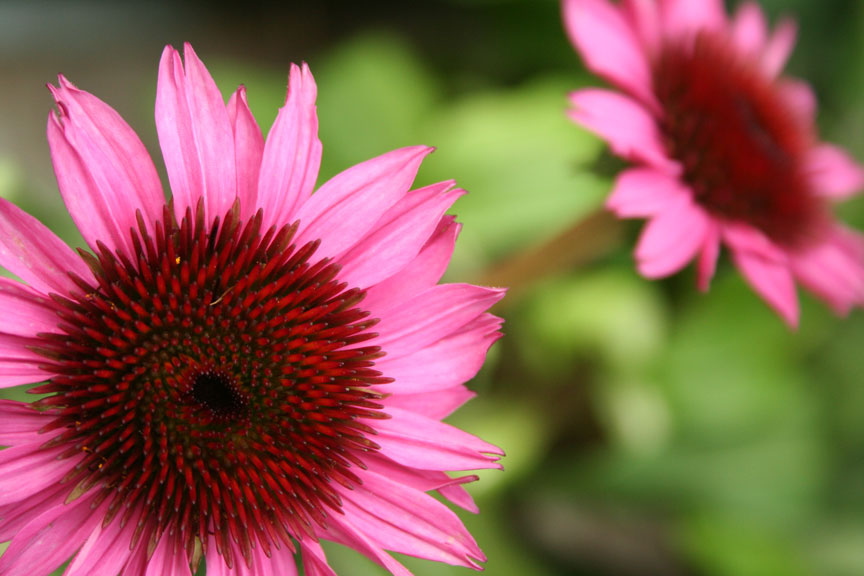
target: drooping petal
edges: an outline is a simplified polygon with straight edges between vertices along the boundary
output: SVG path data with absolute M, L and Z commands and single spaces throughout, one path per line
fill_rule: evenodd
M 46 359 L 33 351 L 32 347 L 42 344 L 38 339 L 0 333 L 0 388 L 5 388 L 25 384 L 41 382 L 52 377 L 53 373 L 42 368 Z
M 40 444 L 46 441 L 51 437 L 40 434 L 42 427 L 52 420 L 52 416 L 36 410 L 28 403 L 5 399 L 0 399 L 0 446 L 16 446 L 22 444 L 35 443 Z
M 452 477 L 441 471 L 422 470 L 403 466 L 379 454 L 369 454 L 365 461 L 369 469 L 412 488 L 424 492 L 437 491 L 451 502 L 460 507 L 474 513 L 478 513 L 478 508 L 469 494 L 462 486 L 478 480 L 477 475 L 471 475 Z
M 606 207 L 622 218 L 642 218 L 655 216 L 669 209 L 673 203 L 679 202 L 692 194 L 679 179 L 662 172 L 647 168 L 636 167 L 626 170 L 620 173 L 616 180 L 612 192 L 606 202 Z
M 268 135 L 264 151 L 259 183 L 258 205 L 264 210 L 264 229 L 274 225 L 278 227 L 293 221 L 298 210 L 309 198 L 314 188 L 320 166 L 322 146 L 318 136 L 318 123 L 316 107 L 317 88 L 313 77 L 307 65 L 303 64 L 302 68 L 292 64 L 289 79 L 289 86 L 285 104 L 280 110 Z
M 606 0 L 565 0 L 563 4 L 563 17 L 566 30 L 571 40 L 579 50 L 590 70 L 623 88 L 643 102 L 656 105 L 651 89 L 651 78 L 648 57 L 636 33 L 620 8 Z
M 794 275 L 804 286 L 828 303 L 837 314 L 846 315 L 853 306 L 864 304 L 864 236 L 838 225 L 829 234 L 825 241 L 810 247 L 799 253 L 793 253 L 790 258 Z
M 700 290 L 704 291 L 708 290 L 716 269 L 717 261 L 720 252 L 721 236 L 719 223 L 711 222 L 705 235 L 698 262 L 697 271 L 697 285 Z
M 602 89 L 586 89 L 571 93 L 570 100 L 573 107 L 568 113 L 571 119 L 605 139 L 614 153 L 626 159 L 647 163 L 658 170 L 671 174 L 677 174 L 680 170 L 677 164 L 668 158 L 664 149 L 660 132 L 655 120 L 644 107 L 628 97 L 622 94 Z
M 47 449 L 39 448 L 43 443 L 51 439 L 50 435 L 42 440 L 32 443 L 17 445 L 0 451 L 0 507 L 21 501 L 60 481 L 76 464 L 76 458 L 69 458 L 58 462 L 58 457 L 65 451 L 66 447 Z
M 257 207 L 258 183 L 264 147 L 264 140 L 260 129 L 248 106 L 245 86 L 240 86 L 230 99 L 227 108 L 229 118 L 233 131 L 235 146 L 235 157 L 237 181 L 237 196 L 240 200 L 241 216 L 245 219 L 251 218 Z
M 178 52 L 170 46 L 165 47 L 160 64 L 156 103 L 156 122 L 159 139 L 172 191 L 177 218 L 181 220 L 187 208 L 194 208 L 200 198 L 204 197 L 207 222 L 226 213 L 237 196 L 237 184 L 233 130 L 224 101 L 212 78 L 189 44 L 184 46 L 185 68 Z
M 0 333 L 3 333 L 33 338 L 39 333 L 55 332 L 57 328 L 58 317 L 55 308 L 51 305 L 51 301 L 28 286 L 4 277 L 0 277 L 0 310 L 4 311 L 0 317 Z
M 340 489 L 346 520 L 365 533 L 378 545 L 393 551 L 431 560 L 478 569 L 477 560 L 484 561 L 485 557 L 458 517 L 444 505 L 425 493 L 415 490 L 368 469 L 361 474 L 363 483 L 352 490 Z
M 130 548 L 133 534 L 137 526 L 137 521 L 130 521 L 124 524 L 119 521 L 114 521 L 107 526 L 99 525 L 92 531 L 83 545 L 65 571 L 63 576 L 117 575 L 123 568 L 134 552 Z M 142 511 L 138 511 L 132 518 L 140 516 Z
M 328 563 L 324 551 L 318 543 L 305 538 L 300 544 L 303 562 L 304 576 L 337 576 Z
M 209 576 L 297 576 L 296 564 L 293 552 L 288 548 L 274 549 L 268 558 L 262 551 L 253 550 L 250 556 L 251 565 L 247 564 L 239 548 L 232 542 L 228 542 L 231 549 L 232 560 L 233 566 L 229 568 L 224 558 L 218 552 L 215 540 L 211 537 L 206 554 L 206 571 Z
M 445 271 L 452 255 L 457 237 L 462 226 L 451 216 L 445 216 L 439 223 L 435 231 L 411 263 L 396 274 L 368 289 L 363 304 L 377 317 L 384 311 L 397 305 L 438 283 Z
M 477 395 L 462 384 L 434 392 L 425 392 L 402 394 L 388 398 L 383 403 L 388 407 L 395 407 L 438 420 L 444 419 Z
M 466 284 L 445 284 L 434 286 L 402 304 L 387 311 L 379 316 L 381 320 L 374 330 L 380 334 L 375 341 L 375 345 L 380 345 L 390 358 L 397 358 L 416 351 L 451 335 L 485 312 L 488 308 L 504 296 L 504 290 L 480 287 Z
M 170 537 L 168 534 L 163 534 L 154 550 L 152 555 L 146 563 L 146 570 L 143 576 L 191 576 L 192 572 L 184 550 L 178 539 Z
M 0 507 L 0 541 L 5 542 L 10 540 L 34 518 L 54 508 L 62 506 L 70 490 L 68 485 L 56 483 L 43 490 L 35 493 L 24 500 L 5 505 Z
M 382 216 L 374 229 L 338 260 L 342 267 L 340 278 L 350 285 L 365 288 L 374 285 L 398 272 L 414 259 L 435 230 L 444 214 L 456 199 L 466 193 L 460 189 L 453 189 L 453 182 L 443 182 L 410 192 Z
M 88 281 L 93 279 L 92 273 L 79 256 L 75 253 L 49 229 L 36 219 L 5 199 L 0 198 L 0 265 L 19 277 L 33 288 L 44 294 L 55 293 L 66 295 L 77 287 L 68 274 L 73 273 Z
M 296 217 L 300 222 L 297 243 L 301 245 L 309 241 L 321 240 L 317 256 L 337 257 L 353 246 L 372 229 L 381 216 L 394 205 L 408 192 L 423 159 L 433 149 L 423 146 L 399 149 L 354 166 L 338 174 L 324 184 L 297 212 Z
M 846 198 L 859 194 L 864 186 L 864 168 L 853 159 L 849 154 L 839 147 L 828 144 L 822 144 L 813 148 L 808 156 L 805 167 L 815 193 L 827 198 L 840 199 Z
M 658 278 L 667 276 L 678 271 L 691 261 L 703 245 L 709 228 L 710 219 L 704 210 L 692 203 L 688 197 L 676 202 L 665 211 L 654 218 L 645 226 L 635 252 L 639 272 L 644 276 L 650 278 Z
M 794 47 L 797 35 L 797 27 L 794 21 L 788 19 L 784 19 L 777 24 L 773 32 L 767 42 L 763 56 L 763 66 L 767 74 L 771 77 L 775 77 L 780 74 L 786 63 Z
M 382 453 L 393 460 L 406 466 L 429 470 L 472 470 L 502 467 L 497 463 L 498 457 L 504 453 L 497 447 L 459 429 L 434 419 L 393 407 L 387 410 L 391 418 L 376 423 L 377 435 L 374 440 L 382 446 Z
M 327 531 L 323 535 L 328 539 L 352 548 L 387 569 L 394 576 L 414 576 L 405 567 L 372 541 L 364 532 L 356 527 L 342 515 L 335 515 L 331 518 Z

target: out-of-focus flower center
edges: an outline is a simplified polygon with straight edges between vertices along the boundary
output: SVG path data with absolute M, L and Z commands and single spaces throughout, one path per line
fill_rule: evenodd
M 55 297 L 61 321 L 58 334 L 42 334 L 46 368 L 59 375 L 32 391 L 50 394 L 35 404 L 57 416 L 48 428 L 64 430 L 49 444 L 69 446 L 64 456 L 81 458 L 67 478 L 71 499 L 89 494 L 107 505 L 106 522 L 139 522 L 134 540 L 147 537 L 152 548 L 164 532 L 180 533 L 190 557 L 212 537 L 229 566 L 233 564 L 231 540 L 249 562 L 252 548 L 291 547 L 293 539 L 313 536 L 315 524 L 323 525 L 330 510 L 339 510 L 341 503 L 334 482 L 350 487 L 360 482 L 350 468 L 363 465 L 363 453 L 379 447 L 367 438 L 375 432 L 368 423 L 385 416 L 370 386 L 390 381 L 372 368 L 382 351 L 362 343 L 376 336 L 368 330 L 375 323 L 358 305 L 365 293 L 338 282 L 338 267 L 327 261 L 312 261 L 318 243 L 293 246 L 294 227 L 261 231 L 261 214 L 241 223 L 237 204 L 224 218 L 206 226 L 200 203 L 195 217 L 190 209 L 178 225 L 169 206 L 161 222 L 148 227 L 139 219 L 139 230 L 133 233 L 134 254 L 113 253 L 104 246 L 95 257 L 84 255 L 96 277 L 96 286 L 76 278 L 81 293 Z
M 661 127 L 668 153 L 682 164 L 685 180 L 692 189 L 697 202 L 718 217 L 745 222 L 761 230 L 775 241 L 786 244 L 795 244 L 814 232 L 822 217 L 822 206 L 813 195 L 803 172 L 803 158 L 813 138 L 806 120 L 789 107 L 774 81 L 761 70 L 755 56 L 740 54 L 728 40 L 702 32 L 690 43 L 668 43 L 654 62 L 653 71 L 655 92 L 662 107 Z

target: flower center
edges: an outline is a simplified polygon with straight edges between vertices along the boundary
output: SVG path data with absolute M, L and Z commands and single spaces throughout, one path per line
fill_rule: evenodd
M 810 234 L 820 221 L 823 209 L 811 191 L 803 171 L 803 159 L 813 138 L 807 123 L 788 106 L 776 83 L 758 68 L 758 61 L 741 54 L 726 40 L 703 31 L 690 43 L 668 43 L 654 62 L 653 73 L 655 92 L 664 112 L 660 124 L 668 152 L 682 164 L 685 180 L 693 190 L 695 201 L 717 217 L 745 222 L 759 229 L 775 241 L 785 244 L 795 244 Z
M 315 525 L 323 525 L 330 510 L 340 511 L 341 501 L 335 483 L 350 487 L 361 482 L 350 468 L 363 465 L 363 454 L 379 447 L 367 437 L 375 431 L 367 422 L 386 417 L 370 386 L 390 382 L 372 367 L 383 351 L 361 343 L 377 336 L 368 330 L 376 323 L 358 305 L 365 293 L 338 281 L 338 267 L 327 260 L 312 261 L 317 242 L 298 247 L 291 243 L 297 226 L 261 231 L 261 212 L 248 222 L 240 222 L 238 204 L 221 219 L 205 226 L 201 204 L 178 224 L 169 205 L 161 221 L 148 228 L 139 217 L 139 230 L 132 232 L 134 254 L 114 253 L 103 245 L 95 256 L 82 253 L 97 278 L 95 284 L 74 277 L 81 292 L 53 296 L 61 318 L 60 333 L 40 335 L 47 369 L 58 376 L 31 391 L 50 394 L 34 404 L 56 416 L 47 428 L 64 430 L 47 444 L 69 446 L 64 455 L 81 460 L 63 481 L 70 483 L 70 499 L 95 492 L 95 503 L 108 501 L 105 525 L 115 520 L 138 522 L 133 543 L 145 536 L 152 550 L 164 532 L 180 535 L 189 557 L 206 549 L 211 538 L 229 566 L 233 565 L 232 549 L 237 546 L 249 564 L 253 547 L 292 546 L 295 538 L 314 537 Z

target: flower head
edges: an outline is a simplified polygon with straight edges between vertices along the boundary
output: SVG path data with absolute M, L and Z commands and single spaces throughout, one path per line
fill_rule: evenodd
M 651 278 L 671 275 L 696 258 L 700 288 L 708 289 L 722 242 L 747 281 L 788 323 L 795 325 L 799 317 L 795 279 L 828 303 L 838 314 L 864 302 L 864 238 L 833 220 L 829 202 L 855 194 L 864 186 L 864 171 L 839 148 L 819 142 L 814 125 L 815 100 L 806 83 L 779 75 L 796 39 L 794 24 L 785 20 L 770 33 L 761 9 L 754 3 L 743 3 L 730 21 L 720 0 L 624 0 L 618 4 L 605 0 L 563 0 L 566 31 L 589 67 L 621 90 L 587 89 L 572 93 L 572 119 L 606 139 L 614 153 L 639 165 L 621 172 L 606 205 L 620 217 L 649 219 L 635 252 L 640 273 Z
M 307 576 L 332 574 L 319 542 L 324 538 L 350 546 L 399 575 L 408 572 L 384 549 L 477 569 L 484 556 L 453 511 L 426 492 L 435 491 L 462 508 L 476 509 L 462 485 L 476 476 L 451 477 L 445 472 L 496 467 L 500 449 L 440 421 L 473 395 L 463 384 L 477 372 L 498 332 L 501 320 L 485 312 L 504 292 L 470 285 L 438 283 L 448 263 L 459 227 L 445 212 L 462 193 L 450 181 L 408 191 L 428 147 L 402 148 L 348 169 L 314 190 L 321 154 L 315 105 L 316 86 L 307 67 L 292 67 L 286 101 L 265 141 L 248 107 L 242 86 L 226 105 L 203 64 L 187 44 L 184 61 L 168 46 L 160 64 L 156 111 L 157 130 L 173 195 L 167 205 L 154 166 L 139 139 L 114 110 L 61 77 L 53 92 L 58 108 L 48 121 L 48 139 L 62 197 L 91 250 L 75 253 L 39 222 L 7 201 L 0 201 L 0 263 L 24 282 L 0 277 L 0 386 L 38 384 L 29 391 L 43 395 L 32 404 L 0 400 L 0 470 L 0 538 L 11 541 L 0 561 L 2 574 L 47 574 L 73 555 L 67 574 L 191 575 L 203 556 L 209 574 L 296 574 L 295 555 L 300 554 Z

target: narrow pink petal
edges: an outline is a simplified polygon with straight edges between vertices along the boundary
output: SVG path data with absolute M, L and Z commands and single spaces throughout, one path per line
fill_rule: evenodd
M 156 101 L 156 125 L 175 204 L 175 212 L 180 219 L 188 206 L 194 208 L 199 198 L 204 197 L 208 221 L 227 212 L 237 195 L 237 183 L 233 131 L 223 99 L 212 78 L 189 44 L 184 45 L 185 69 L 177 51 L 167 45 L 161 59 Z
M 368 535 L 373 542 L 390 550 L 429 560 L 479 569 L 478 561 L 484 561 L 485 557 L 458 517 L 443 504 L 425 493 L 408 487 L 368 469 L 360 473 L 363 483 L 352 490 L 340 488 L 345 516 L 356 527 Z
M 376 363 L 376 369 L 396 381 L 379 387 L 381 392 L 398 395 L 425 392 L 435 392 L 464 383 L 474 377 L 484 362 L 488 349 L 501 335 L 499 330 L 502 320 L 489 314 L 483 314 L 466 325 L 458 332 L 450 335 L 413 353 L 397 358 L 386 356 Z
M 767 25 L 764 14 L 760 6 L 750 1 L 739 5 L 732 22 L 732 37 L 735 43 L 741 51 L 755 57 L 763 52 L 767 39 Z
M 172 538 L 167 534 L 163 534 L 149 561 L 147 563 L 146 571 L 143 576 L 191 576 L 191 569 L 181 542 L 176 538 Z
M 328 529 L 318 536 L 342 544 L 353 549 L 387 569 L 394 576 L 414 576 L 405 567 L 376 544 L 361 530 L 351 524 L 350 520 L 341 515 L 332 515 L 328 523 Z
M 828 303 L 837 314 L 846 315 L 853 306 L 864 304 L 864 237 L 856 232 L 838 226 L 829 233 L 827 240 L 798 253 L 791 255 L 791 264 L 794 275 L 804 286 Z
M 570 100 L 573 107 L 568 113 L 571 119 L 606 140 L 614 153 L 626 159 L 647 163 L 657 169 L 673 175 L 680 172 L 679 165 L 668 157 L 664 149 L 660 132 L 655 120 L 644 107 L 625 95 L 602 89 L 586 89 L 571 93 Z
M 245 86 L 240 86 L 230 99 L 227 109 L 234 136 L 237 183 L 237 195 L 240 200 L 241 214 L 244 219 L 250 218 L 257 209 L 258 182 L 264 147 L 264 140 L 260 129 L 248 106 Z
M 398 273 L 368 289 L 362 305 L 378 317 L 380 313 L 409 299 L 415 295 L 437 284 L 443 275 L 450 261 L 461 226 L 452 216 L 445 216 L 439 223 L 435 231 L 411 263 Z
M 284 546 L 280 549 L 274 549 L 269 559 L 260 549 L 251 551 L 251 566 L 247 565 L 246 561 L 242 555 L 238 546 L 230 543 L 232 550 L 233 566 L 229 569 L 223 557 L 218 552 L 215 540 L 211 538 L 206 556 L 206 572 L 208 576 L 297 576 L 296 564 L 293 552 Z
M 660 49 L 662 40 L 662 33 L 658 8 L 655 0 L 624 0 L 621 4 L 625 14 L 641 45 L 646 51 L 646 56 L 650 58 Z
M 744 277 L 755 291 L 793 328 L 797 326 L 799 310 L 793 277 L 787 264 L 763 258 L 756 254 L 740 251 L 732 251 L 732 258 Z
M 139 510 L 132 519 L 124 525 L 118 520 L 111 522 L 107 527 L 100 524 L 93 530 L 64 573 L 64 576 L 116 575 L 122 570 L 132 555 L 131 543 L 133 534 L 137 527 L 138 521 L 133 520 L 142 514 Z
M 321 161 L 322 146 L 318 136 L 318 121 L 316 107 L 317 87 L 308 66 L 304 63 L 301 68 L 292 64 L 289 79 L 289 86 L 285 104 L 280 110 L 267 138 L 264 150 L 259 183 L 258 206 L 264 209 L 264 229 L 274 225 L 278 227 L 293 221 L 298 210 L 309 198 L 315 186 Z
M 464 190 L 452 188 L 453 182 L 443 182 L 410 192 L 382 216 L 374 229 L 337 261 L 341 266 L 340 279 L 349 285 L 364 288 L 374 285 L 398 272 L 412 261 L 436 229 L 441 219 L 456 199 L 465 194 Z
M 424 392 L 394 395 L 383 401 L 386 407 L 394 406 L 406 411 L 414 412 L 429 418 L 440 420 L 445 418 L 476 396 L 476 393 L 468 389 L 463 384 L 432 393 Z M 382 387 L 382 391 L 386 393 L 386 389 Z
M 474 475 L 451 477 L 446 472 L 423 470 L 402 466 L 385 457 L 376 454 L 368 454 L 364 459 L 369 469 L 392 480 L 420 491 L 425 492 L 437 491 L 454 504 L 474 513 L 478 513 L 478 508 L 468 493 L 464 490 L 463 485 L 477 481 L 478 477 Z
M 769 76 L 774 77 L 780 74 L 786 63 L 794 47 L 797 35 L 797 27 L 794 21 L 788 19 L 784 19 L 776 26 L 767 43 L 763 57 L 763 65 L 766 72 Z
M 806 161 L 806 168 L 814 190 L 818 194 L 827 198 L 842 199 L 859 194 L 864 186 L 864 168 L 853 159 L 849 154 L 839 147 L 828 144 L 820 144 L 812 149 Z
M 654 218 L 645 226 L 635 252 L 639 273 L 648 278 L 658 278 L 667 276 L 680 270 L 691 261 L 703 245 L 709 229 L 710 219 L 706 212 L 686 198 L 676 202 L 665 211 Z
M 378 433 L 375 438 L 375 442 L 381 445 L 383 455 L 403 465 L 423 469 L 444 471 L 501 468 L 497 461 L 502 452 L 499 448 L 448 424 L 394 407 L 386 411 L 392 418 L 376 422 L 375 426 Z
M 129 229 L 137 229 L 136 212 L 140 210 L 146 222 L 154 222 L 161 214 L 164 198 L 158 175 L 147 150 L 134 132 L 116 111 L 94 96 L 78 89 L 61 76 L 58 87 L 50 87 L 58 106 L 58 115 L 49 115 L 48 140 L 60 191 L 71 215 L 88 244 L 95 249 L 97 240 L 111 247 L 131 253 L 132 248 Z
M 4 399 L 0 399 L 0 446 L 14 446 L 31 443 L 40 444 L 48 440 L 50 436 L 39 434 L 40 429 L 53 420 L 52 416 L 36 410 L 28 403 Z
M 13 537 L 7 549 L 0 558 L 0 574 L 7 576 L 30 576 L 50 573 L 72 556 L 102 520 L 105 506 L 96 510 L 92 510 L 90 504 L 94 498 L 84 496 L 66 505 L 59 505 L 34 518 Z
M 395 358 L 409 354 L 449 336 L 479 316 L 504 296 L 505 290 L 488 288 L 465 284 L 445 284 L 434 286 L 402 304 L 391 309 L 380 315 L 381 322 L 373 328 L 380 335 L 373 343 L 381 346 L 388 356 Z
M 688 37 L 701 30 L 720 30 L 726 23 L 726 16 L 723 5 L 722 0 L 660 0 L 659 5 L 663 26 L 667 37 L 674 38 Z
M 54 374 L 43 369 L 39 367 L 45 362 L 45 358 L 33 351 L 31 346 L 37 346 L 42 343 L 36 339 L 0 333 L 0 388 L 40 382 L 48 379 Z
M 669 208 L 672 203 L 680 201 L 691 196 L 691 192 L 678 178 L 662 172 L 648 168 L 636 167 L 625 170 L 619 174 L 614 185 L 613 190 L 606 202 L 606 207 L 622 218 L 642 218 L 656 216 Z
M 50 435 L 36 442 L 17 445 L 0 451 L 0 506 L 5 506 L 25 499 L 60 481 L 74 466 L 80 458 L 57 459 L 68 447 L 59 447 L 51 449 L 39 448 L 43 443 L 51 439 Z
M 711 222 L 705 235 L 699 256 L 697 271 L 697 284 L 700 290 L 705 291 L 709 289 L 711 281 L 714 275 L 719 254 L 721 241 L 720 227 L 717 223 Z
M 299 542 L 302 555 L 304 572 L 304 576 L 337 576 L 328 563 L 324 552 L 320 544 L 309 539 L 305 539 Z
M 318 256 L 337 257 L 349 249 L 371 230 L 382 215 L 401 199 L 409 191 L 423 158 L 433 150 L 423 145 L 395 150 L 347 169 L 326 182 L 296 213 L 296 218 L 301 220 L 297 243 L 301 245 L 309 241 L 321 240 Z
M 67 274 L 74 273 L 86 280 L 93 280 L 92 273 L 79 256 L 43 224 L 8 201 L 0 197 L 0 265 L 19 277 L 32 287 L 44 294 L 55 293 L 66 295 L 77 287 Z
M 652 86 L 648 56 L 636 33 L 620 8 L 607 0 L 564 0 L 562 7 L 564 25 L 571 41 L 579 51 L 590 70 L 629 92 L 645 103 L 655 103 Z
M 782 95 L 792 112 L 800 118 L 801 125 L 806 126 L 813 126 L 815 121 L 817 105 L 815 96 L 812 89 L 809 84 L 803 81 L 781 76 L 776 82 L 777 89 Z
M 4 277 L 0 277 L 0 309 L 3 313 L 0 317 L 0 332 L 4 333 L 33 338 L 40 332 L 56 332 L 59 319 L 56 310 L 51 301 L 28 286 Z
M 54 483 L 43 490 L 33 494 L 22 501 L 0 506 L 0 542 L 5 542 L 10 540 L 34 518 L 52 509 L 62 506 L 70 491 L 70 486 L 59 483 Z

